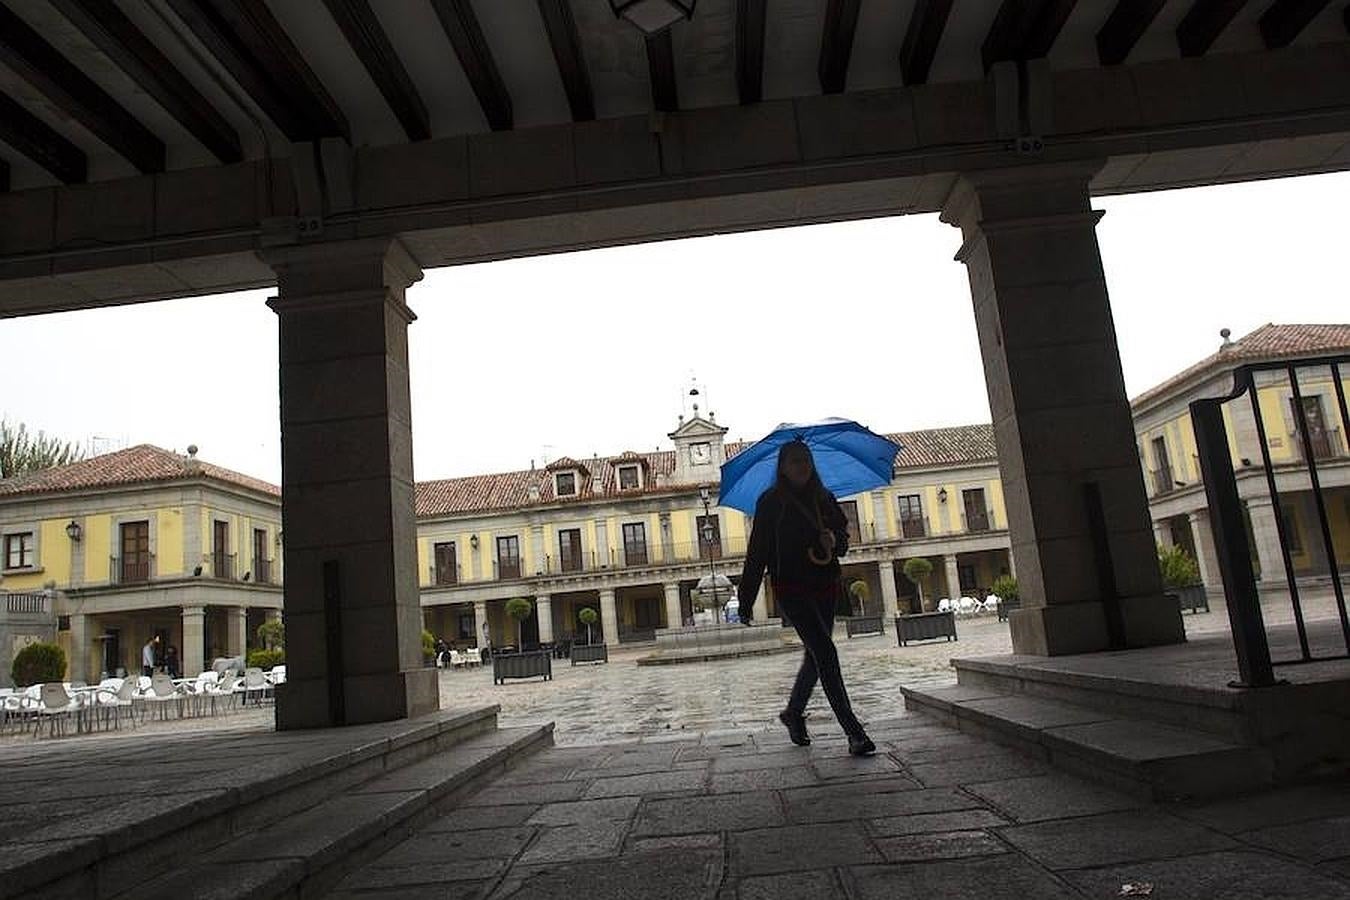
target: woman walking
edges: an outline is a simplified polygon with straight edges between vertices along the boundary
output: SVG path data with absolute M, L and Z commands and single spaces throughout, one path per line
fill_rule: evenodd
M 817 681 L 821 682 L 833 712 L 848 737 L 849 753 L 863 757 L 876 751 L 850 706 L 832 636 L 835 607 L 840 598 L 840 557 L 848 551 L 847 521 L 836 499 L 821 483 L 810 448 L 801 440 L 784 444 L 778 453 L 776 482 L 758 499 L 739 589 L 741 623 L 749 625 L 753 619 L 753 604 L 767 568 L 777 602 L 792 623 L 806 650 L 785 710 L 779 716 L 793 743 L 803 747 L 811 742 L 804 721 L 804 708 Z

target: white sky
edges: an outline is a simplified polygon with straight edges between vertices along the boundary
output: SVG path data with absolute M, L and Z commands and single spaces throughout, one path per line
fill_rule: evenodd
M 421 479 L 510 470 L 565 455 L 580 457 L 665 447 L 694 374 L 730 438 L 757 438 L 781 421 L 841 415 L 886 432 L 990 420 L 964 266 L 953 261 L 960 233 L 931 216 L 913 216 L 686 240 L 434 270 L 409 293 L 419 319 L 410 329 L 416 475 Z M 100 437 L 99 450 L 145 442 L 179 450 L 196 442 L 205 460 L 279 482 L 276 316 L 262 303 L 269 292 L 249 293 L 0 321 L 0 357 L 10 375 L 0 408 L 4 417 L 80 442 Z M 1135 395 L 1216 349 L 1221 326 L 1240 336 L 1266 322 L 1350 322 L 1345 209 L 1350 206 L 1350 173 L 1103 199 L 1100 235 L 1128 391 Z

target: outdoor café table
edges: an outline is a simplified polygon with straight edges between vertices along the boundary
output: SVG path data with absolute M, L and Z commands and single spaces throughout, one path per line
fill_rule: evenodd
M 92 733 L 97 719 L 97 693 L 99 689 L 97 685 L 78 688 L 70 688 L 69 693 L 73 696 L 76 709 L 76 733 Z

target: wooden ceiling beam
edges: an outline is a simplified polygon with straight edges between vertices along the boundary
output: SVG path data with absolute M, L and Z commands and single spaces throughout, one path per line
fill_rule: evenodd
M 573 121 L 590 121 L 596 118 L 594 94 L 570 0 L 536 0 L 540 11 L 569 104 Z
M 738 94 L 741 105 L 760 102 L 763 97 L 763 78 L 767 0 L 737 0 L 736 23 L 736 57 Z
M 166 151 L 163 141 L 147 128 L 86 75 L 80 68 L 68 60 L 22 19 L 5 6 L 0 4 L 0 60 L 41 93 L 61 111 L 72 118 L 143 173 L 164 172 Z
M 818 76 L 822 92 L 826 94 L 842 93 L 846 87 L 848 70 L 855 35 L 861 0 L 828 0 L 823 27 L 818 65 Z
M 430 0 L 432 5 L 453 48 L 490 127 L 494 130 L 510 130 L 513 126 L 512 102 L 469 0 Z
M 65 184 L 84 183 L 87 179 L 88 164 L 85 153 L 67 139 L 6 94 L 0 93 L 0 139 Z
M 1276 0 L 1262 15 L 1259 20 L 1259 26 L 1267 49 L 1274 49 L 1289 46 L 1314 18 L 1330 5 L 1330 0 Z M 1350 16 L 1350 8 L 1346 12 Z
M 1099 61 L 1105 66 L 1122 64 L 1167 2 L 1165 0 L 1119 0 L 1096 37 Z
M 953 5 L 953 0 L 917 0 L 904 37 L 899 57 L 904 85 L 917 85 L 926 83 Z
M 1185 57 L 1203 56 L 1226 27 L 1231 23 L 1238 13 L 1246 4 L 1247 0 L 1195 0 L 1193 5 L 1177 26 L 1176 36 L 1181 55 Z
M 410 141 L 420 141 L 431 138 L 430 116 L 421 96 L 367 0 L 324 0 L 325 6 L 399 122 Z
M 982 58 L 986 71 L 996 62 L 1036 59 L 1047 56 L 1078 0 L 1003 0 L 982 46 Z
M 678 111 L 679 106 L 672 37 L 669 28 L 655 35 L 648 35 L 645 40 L 654 109 L 664 112 Z

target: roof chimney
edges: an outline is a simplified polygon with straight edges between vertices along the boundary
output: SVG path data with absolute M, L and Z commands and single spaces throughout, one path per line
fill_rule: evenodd
M 1220 330 L 1220 334 L 1222 341 L 1220 350 L 1226 349 L 1232 346 L 1234 342 L 1231 339 L 1231 330 L 1225 327 Z
M 198 446 L 194 444 L 190 444 L 187 448 L 187 453 L 188 457 L 185 463 L 186 470 L 190 472 L 198 472 L 201 468 L 201 463 L 197 458 Z

